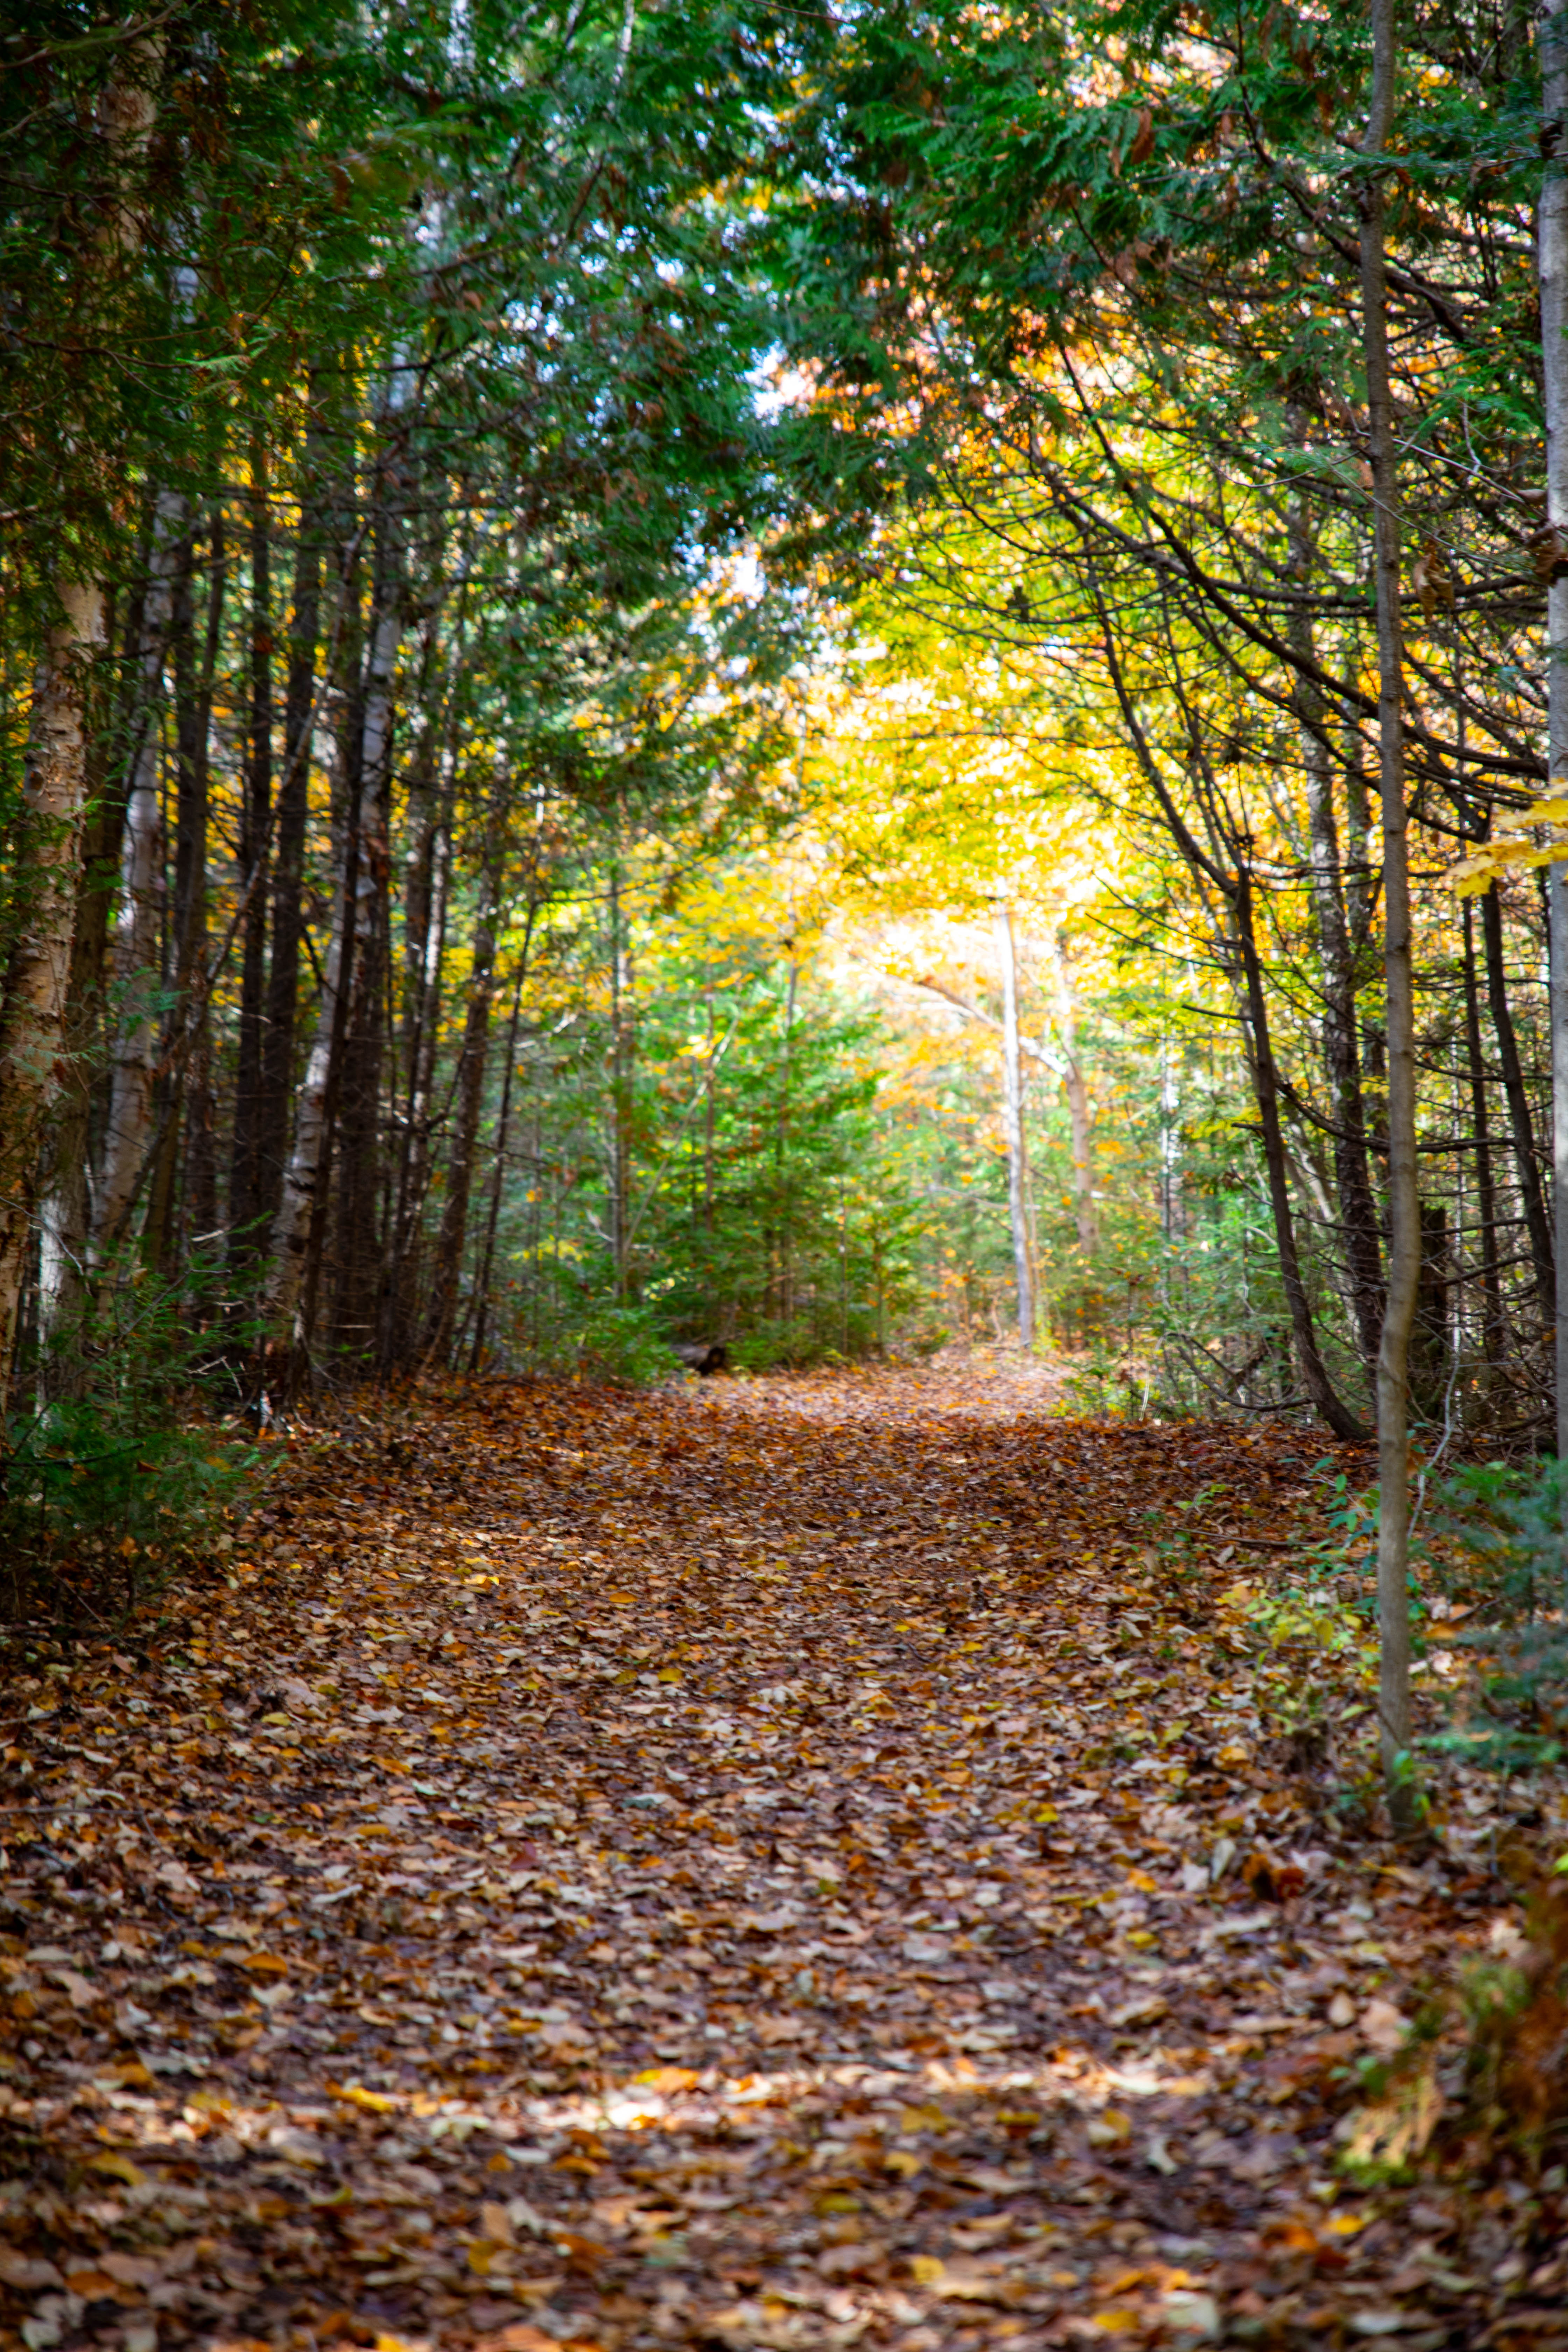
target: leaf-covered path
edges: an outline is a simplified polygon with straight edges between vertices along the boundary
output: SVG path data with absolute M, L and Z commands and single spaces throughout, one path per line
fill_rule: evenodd
M 1110 1429 L 1046 1419 L 1005 1386 L 889 1373 L 626 1397 L 533 1386 L 479 1390 L 296 1459 L 218 1582 L 139 1658 L 100 1651 L 9 1685 L 5 1939 L 11 2023 L 0 2085 L 12 2179 L 0 2225 L 5 2343 L 314 2346 L 392 2339 L 431 2347 L 955 2345 L 1128 2341 L 1474 2342 L 1438 2208 L 1397 2237 L 1337 2182 L 1331 2160 L 1345 2066 L 1398 2034 L 1406 1989 L 1434 1951 L 1483 1937 L 1496 1889 L 1339 1832 L 1320 1787 L 1260 1738 L 1249 1673 L 1226 1645 L 1214 1593 L 1315 1517 L 1311 1441 L 1197 1429 Z M 1186 1581 L 1161 1564 L 1161 1543 L 1195 1528 Z

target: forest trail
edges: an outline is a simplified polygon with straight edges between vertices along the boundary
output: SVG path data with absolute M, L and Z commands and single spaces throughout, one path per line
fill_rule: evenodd
M 229 1566 L 138 1658 L 100 1651 L 6 1696 L 9 2033 L 0 2087 L 11 2187 L 0 2223 L 6 2343 L 154 2346 L 621 2347 L 1126 2343 L 1463 2341 L 1468 2283 L 1444 2268 L 1440 2209 L 1398 2233 L 1334 2173 L 1344 2069 L 1397 2032 L 1413 1979 L 1484 1930 L 1499 1890 L 1338 1828 L 1325 1795 L 1259 1737 L 1250 1676 L 1215 1606 L 1237 1563 L 1318 1528 L 1310 1438 L 1067 1423 L 984 1369 L 713 1382 L 647 1396 L 517 1385 L 458 1391 L 292 1457 Z M 1193 1525 L 1184 1581 L 1159 1550 Z

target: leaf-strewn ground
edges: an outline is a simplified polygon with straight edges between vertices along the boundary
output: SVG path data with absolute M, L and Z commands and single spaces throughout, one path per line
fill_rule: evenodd
M 1384 2219 L 1335 2174 L 1335 2133 L 1357 2060 L 1396 2041 L 1417 1980 L 1509 1922 L 1483 1863 L 1402 1860 L 1333 1807 L 1321 1742 L 1270 1739 L 1215 1597 L 1238 1568 L 1320 1528 L 1312 1440 L 1220 1429 L 1100 1427 L 1049 1419 L 1007 1382 L 926 1373 L 709 1384 L 649 1399 L 526 1386 L 474 1391 L 297 1461 L 188 1624 L 137 1656 L 102 1649 L 9 1685 L 4 1940 L 10 2023 L 0 2087 L 10 2182 L 0 2216 L 0 2339 L 31 2346 L 403 2343 L 547 2352 L 549 2347 L 1060 2344 L 1070 2341 L 1473 2344 L 1510 2309 L 1552 2342 L 1563 2264 L 1464 2273 L 1455 2247 L 1519 2242 L 1506 2210 L 1493 2232 L 1438 2197 Z M 1194 1528 L 1184 1579 L 1161 1544 Z

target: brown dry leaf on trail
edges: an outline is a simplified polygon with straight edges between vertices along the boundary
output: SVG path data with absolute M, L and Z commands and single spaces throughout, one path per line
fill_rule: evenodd
M 1342 1830 L 1318 1779 L 1289 1769 L 1235 1627 L 1236 1555 L 1317 1535 L 1311 1451 L 1295 1434 L 1068 1423 L 1002 1379 L 930 1371 L 725 1383 L 648 1396 L 508 1385 L 426 1399 L 398 1424 L 298 1452 L 220 1586 L 184 1593 L 190 1622 L 136 1658 L 103 1649 L 11 1685 L 6 1748 L 0 2294 L 5 2347 L 544 2347 L 1067 2344 L 1353 2341 L 1394 2328 L 1405 2347 L 1460 2339 L 1497 2287 L 1454 2267 L 1447 2206 L 1396 2231 L 1335 2175 L 1358 2060 L 1390 2043 L 1422 1970 L 1487 1935 L 1496 1890 Z M 1195 1530 L 1183 1575 L 1161 1560 L 1163 1523 Z

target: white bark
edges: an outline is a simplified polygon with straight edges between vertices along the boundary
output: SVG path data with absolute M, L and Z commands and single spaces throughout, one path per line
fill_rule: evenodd
M 29 728 L 24 793 L 28 827 L 28 904 L 0 998 L 0 1391 L 8 1378 L 28 1253 L 39 1151 L 47 1118 L 61 1089 L 67 1000 L 88 782 L 86 703 L 88 674 L 105 635 L 105 597 L 100 581 L 80 579 L 54 584 L 62 616 L 47 631 L 37 673 Z M 133 200 L 134 178 L 145 152 L 155 113 L 154 88 L 163 52 L 163 35 L 151 34 L 128 44 L 100 100 L 98 125 L 107 165 L 100 218 L 88 243 L 88 269 L 109 277 L 118 259 L 136 253 L 142 241 L 142 221 Z
M 25 783 L 30 899 L 7 971 L 0 1023 L 0 1386 L 9 1367 L 26 1263 L 39 1139 L 46 1116 L 61 1086 L 66 1011 L 87 785 L 87 746 L 84 711 L 85 673 L 104 637 L 104 599 L 95 583 L 68 583 L 56 591 L 63 614 L 48 633 L 35 685 Z
M 1005 901 L 997 907 L 995 923 L 1003 995 L 1004 1111 L 1008 1165 L 1009 1211 L 1016 1272 L 1017 1321 L 1020 1339 L 1026 1348 L 1034 1345 L 1033 1280 L 1027 1226 L 1022 1082 L 1017 1012 L 1016 952 L 1010 909 Z
M 128 794 L 114 968 L 120 1009 L 103 1160 L 95 1202 L 95 1241 L 100 1248 L 120 1237 L 127 1228 L 153 1137 L 154 1081 L 159 1045 L 159 994 L 164 849 L 160 780 L 161 715 L 174 583 L 180 541 L 189 525 L 189 500 L 165 490 L 156 501 L 139 658 L 138 731 Z
M 1548 759 L 1551 794 L 1568 792 L 1568 0 L 1543 0 L 1538 14 L 1542 96 L 1542 147 L 1546 158 L 1539 212 L 1538 261 L 1546 435 L 1547 522 L 1554 555 L 1547 596 Z M 1554 1327 L 1557 1456 L 1568 1464 L 1568 864 L 1559 861 L 1549 869 L 1555 1297 L 1559 1306 Z

